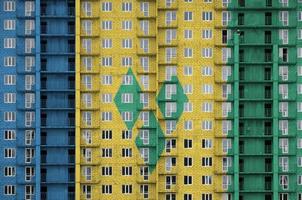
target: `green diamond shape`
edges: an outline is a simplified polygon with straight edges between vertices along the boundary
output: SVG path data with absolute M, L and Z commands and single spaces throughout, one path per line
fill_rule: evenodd
M 128 129 L 131 130 L 133 127 L 139 115 L 140 109 L 142 108 L 142 104 L 138 103 L 139 101 L 140 103 L 140 96 L 139 94 L 141 91 L 139 84 L 136 79 L 131 69 L 129 69 L 127 73 L 127 75 L 132 75 L 133 77 L 133 84 L 131 85 L 121 85 L 114 99 L 114 101 L 120 113 L 125 112 L 131 112 L 133 113 L 133 117 L 132 121 L 125 121 L 125 123 Z M 132 93 L 133 95 L 133 103 L 122 103 L 122 94 L 124 93 Z
M 171 81 L 168 81 L 164 82 L 162 87 L 161 88 L 157 97 L 158 106 L 159 106 L 161 112 L 165 119 L 174 119 L 178 121 L 183 112 L 184 104 L 186 102 L 188 102 L 188 99 L 186 95 L 180 82 L 176 76 L 174 76 Z M 166 88 L 165 87 L 166 84 L 176 84 L 176 88 L 177 94 L 173 96 L 172 97 L 171 99 L 167 100 L 165 97 Z M 176 103 L 177 111 L 170 117 L 165 117 L 166 102 L 174 102 Z

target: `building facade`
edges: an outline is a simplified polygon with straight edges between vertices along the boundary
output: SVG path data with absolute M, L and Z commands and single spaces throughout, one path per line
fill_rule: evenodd
M 7 200 L 18 199 L 35 200 L 50 200 L 59 199 L 70 200 L 75 198 L 74 186 L 75 182 L 75 122 L 75 111 L 74 107 L 75 91 L 75 2 L 56 0 L 51 1 L 43 0 L 30 1 L 12 0 L 2 0 L 0 4 L 1 27 L 0 36 L 1 45 L 0 56 L 1 85 L 0 92 L 1 99 L 0 104 L 1 158 L 0 199 Z
M 214 199 L 233 200 L 278 200 L 301 199 L 301 140 L 299 132 L 301 131 L 301 64 L 302 50 L 300 46 L 301 40 L 301 1 L 273 0 L 260 1 L 228 0 L 167 0 L 163 1 L 149 0 L 118 1 L 102 0 L 82 0 L 77 2 L 76 35 L 76 63 L 78 67 L 76 73 L 76 149 L 77 167 L 76 199 L 127 199 L 190 200 L 195 199 L 210 200 Z
M 302 0 L 272 0 L 106 0 L 2 0 L 0 4 L 0 119 L 0 200 L 100 200 L 104 199 L 195 200 L 302 200 L 302 73 Z

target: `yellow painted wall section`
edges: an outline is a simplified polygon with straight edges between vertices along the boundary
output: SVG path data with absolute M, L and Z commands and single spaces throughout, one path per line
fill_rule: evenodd
M 222 178 L 225 174 L 222 168 L 222 161 L 226 154 L 222 150 L 222 139 L 227 137 L 222 132 L 222 125 L 224 118 L 222 112 L 222 105 L 227 99 L 223 98 L 222 85 L 226 82 L 222 78 L 222 67 L 227 64 L 222 62 L 222 54 L 221 17 L 222 9 L 214 9 L 220 6 L 216 2 L 206 3 L 200 0 L 187 3 L 182 0 L 174 0 L 169 6 L 168 1 L 146 0 L 77 0 L 76 5 L 76 171 L 76 200 L 88 199 L 97 200 L 132 200 L 137 199 L 168 200 L 169 195 L 175 195 L 176 199 L 184 199 L 185 194 L 190 195 L 195 199 L 201 199 L 202 195 L 212 195 L 212 199 L 220 199 L 228 191 L 223 188 Z M 131 139 L 123 139 L 122 134 L 127 128 L 118 109 L 114 99 L 122 84 L 122 77 L 128 73 L 130 67 L 143 93 L 149 93 L 149 108 L 145 110 L 155 112 L 158 122 L 165 135 L 165 140 L 176 139 L 176 148 L 168 152 L 164 149 L 154 169 L 146 181 L 141 174 L 140 167 L 145 165 L 135 141 L 143 122 L 139 118 L 133 126 Z M 192 111 L 184 111 L 177 121 L 176 129 L 170 134 L 166 134 L 166 119 L 160 111 L 156 99 L 160 89 L 165 86 L 167 67 L 176 67 L 178 80 L 184 89 L 192 85 L 192 93 L 186 93 L 188 100 L 192 105 Z M 177 48 L 177 55 L 168 62 L 166 53 L 168 48 Z M 212 57 L 208 58 L 202 57 L 202 48 L 210 48 L 214 51 Z M 142 57 L 149 57 L 149 71 L 144 70 L 140 62 Z M 167 30 L 176 30 L 177 34 L 175 39 L 167 42 Z M 176 20 L 167 25 L 167 12 L 176 12 Z M 212 12 L 213 20 L 209 21 L 202 21 L 202 12 Z M 141 39 L 149 39 L 149 51 L 145 52 L 141 47 Z M 132 156 L 127 158 L 122 156 L 122 148 L 132 148 Z M 212 166 L 202 166 L 202 157 L 212 157 Z M 149 34 L 144 33 L 141 28 L 142 21 L 149 21 Z M 166 179 L 171 176 L 176 176 L 176 184 L 168 188 Z M 167 159 L 176 158 L 177 165 L 167 170 Z M 143 76 L 149 76 L 149 89 L 145 89 L 141 81 Z M 212 148 L 202 148 L 202 143 L 204 139 L 212 140 Z M 124 39 L 132 39 L 132 48 L 122 48 Z M 122 167 L 132 167 L 132 175 L 122 175 Z M 141 11 L 142 3 L 149 3 L 149 8 L 148 16 Z M 204 29 L 212 30 L 212 37 L 208 39 L 202 37 Z M 132 57 L 132 63 L 128 66 L 122 66 L 122 60 L 126 57 Z M 187 58 L 183 55 L 186 47 L 193 50 L 192 58 Z M 204 121 L 212 121 L 212 128 L 208 130 L 202 130 Z M 209 176 L 213 179 L 211 184 L 202 184 L 202 176 Z M 210 95 L 203 92 L 204 85 L 209 85 L 214 90 Z M 192 166 L 184 166 L 184 157 L 190 157 L 193 161 Z M 132 22 L 131 29 L 123 30 L 123 23 L 127 20 Z M 132 191 L 126 194 L 122 192 L 123 185 L 131 185 Z M 103 118 L 105 112 L 112 113 L 112 120 L 106 122 Z M 191 139 L 193 143 L 192 148 L 185 148 L 184 143 L 186 139 Z M 192 12 L 192 21 L 184 21 L 186 11 Z M 204 102 L 212 105 L 212 110 L 208 112 L 203 111 Z M 112 157 L 104 157 L 105 148 L 112 149 Z M 111 167 L 112 175 L 104 175 L 103 167 Z M 192 176 L 192 184 L 184 184 L 184 176 Z M 103 139 L 103 133 L 112 130 L 112 138 Z M 184 130 L 185 125 L 188 121 L 192 121 L 193 125 L 191 130 Z M 122 10 L 124 2 L 124 7 L 132 5 L 132 11 L 126 12 Z M 185 33 L 188 29 L 192 31 L 192 38 L 185 38 Z M 112 76 L 112 84 L 104 84 L 107 77 Z M 142 193 L 142 187 L 148 186 L 148 196 Z M 191 75 L 185 71 L 189 66 L 193 70 Z M 108 49 L 102 45 L 110 40 Z M 205 74 L 206 66 L 211 72 Z M 104 11 L 104 6 L 108 6 L 109 11 Z M 104 26 L 112 27 L 105 31 Z

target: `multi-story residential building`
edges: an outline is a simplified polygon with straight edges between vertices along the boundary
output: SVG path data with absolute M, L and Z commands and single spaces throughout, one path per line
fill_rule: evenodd
M 302 52 L 301 41 L 302 1 L 274 0 L 136 0 L 81 0 L 77 2 L 76 35 L 76 62 L 77 66 L 76 77 L 76 146 L 77 168 L 76 199 L 127 199 L 186 200 L 200 199 L 205 200 L 287 200 L 302 199 L 301 192 L 302 176 L 301 171 L 302 161 L 301 154 L 302 140 L 299 136 L 302 128 L 301 114 L 302 74 Z
M 0 200 L 59 200 L 70 200 L 75 198 L 74 184 L 75 170 L 74 144 L 75 128 L 75 114 L 74 109 L 75 87 L 75 5 L 74 1 L 49 0 L 1 0 L 0 5 L 0 22 L 1 26 L 0 37 L 0 70 L 1 74 L 0 79 L 0 130 L 1 134 L 0 141 Z
M 0 4 L 0 154 L 0 200 L 94 200 L 98 199 L 205 200 L 302 200 L 302 102 L 302 0 L 294 0 L 123 0 L 2 0 Z

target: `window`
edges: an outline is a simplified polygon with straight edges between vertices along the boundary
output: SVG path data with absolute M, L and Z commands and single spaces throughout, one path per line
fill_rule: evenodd
M 122 185 L 122 193 L 125 194 L 131 194 L 132 192 L 132 185 Z
M 184 176 L 184 184 L 187 185 L 191 185 L 192 183 L 192 178 L 193 180 L 192 176 Z
M 191 66 L 184 66 L 183 71 L 184 75 L 187 76 L 192 76 L 193 74 L 193 67 Z
M 111 75 L 103 75 L 102 78 L 102 84 L 105 85 L 112 85 L 112 80 L 113 82 L 112 77 Z
M 35 135 L 35 134 L 34 130 L 25 130 L 25 140 L 24 144 L 27 145 L 32 145 Z
M 184 130 L 188 130 L 188 131 L 193 129 L 193 121 L 189 120 L 185 120 L 187 121 L 184 121 Z
M 213 126 L 212 123 L 213 125 L 212 121 L 208 120 L 203 120 L 202 123 L 202 130 L 206 130 L 207 131 L 212 130 Z
M 25 127 L 31 127 L 33 123 L 35 120 L 35 112 L 25 112 Z
M 101 157 L 105 158 L 109 158 L 112 157 L 112 149 L 110 148 L 102 148 L 101 151 Z
M 209 84 L 203 84 L 202 87 L 202 93 L 205 94 L 212 94 L 213 92 L 213 85 Z
M 125 12 L 131 12 L 132 10 L 132 3 L 130 2 L 123 2 L 122 5 L 122 11 Z
M 133 112 L 121 112 L 122 120 L 126 122 L 131 122 L 133 119 Z
M 101 65 L 105 67 L 111 67 L 113 62 L 113 61 L 112 57 L 102 57 L 101 60 Z
M 15 11 L 16 7 L 15 0 L 9 0 L 2 2 L 4 3 L 3 10 L 7 12 L 14 11 Z
M 176 121 L 174 120 L 165 120 L 165 127 L 166 131 L 164 132 L 168 135 L 173 133 L 172 132 L 176 129 Z
M 149 178 L 149 167 L 147 166 L 141 166 L 140 169 L 140 174 L 143 178 L 144 180 L 148 180 Z
M 105 30 L 112 30 L 112 21 L 102 21 L 102 29 Z
M 222 152 L 224 153 L 228 153 L 228 152 L 232 147 L 232 140 L 230 139 L 222 139 Z
M 25 185 L 25 200 L 29 200 L 33 199 L 34 193 L 34 186 L 32 185 Z
M 280 175 L 279 178 L 280 182 L 279 182 L 283 190 L 287 190 L 289 185 L 289 179 L 288 175 Z
M 184 38 L 187 39 L 192 39 L 193 37 L 193 30 L 185 29 L 184 32 Z M 175 31 L 175 35 L 176 37 L 176 33 Z
M 102 2 L 102 11 L 104 12 L 108 12 L 112 11 L 112 2 Z
M 14 185 L 5 185 L 4 188 L 4 194 L 7 195 L 15 195 L 16 193 L 16 186 Z
M 4 38 L 4 48 L 16 48 L 16 38 Z
M 175 59 L 177 55 L 177 51 L 176 48 L 166 48 L 165 51 L 165 59 L 167 63 L 171 63 L 173 60 L 174 59 Z
M 25 20 L 25 35 L 31 35 L 35 29 L 35 20 Z
M 101 120 L 104 121 L 112 121 L 112 112 L 102 112 L 101 115 Z
M 143 69 L 144 72 L 149 72 L 149 57 L 141 57 L 140 60 L 140 65 Z
M 4 167 L 4 176 L 7 177 L 14 177 L 16 174 L 16 168 L 11 166 L 6 166 L 8 167 Z
M 82 39 L 82 47 L 85 51 L 85 53 L 91 53 L 92 51 L 92 40 L 90 39 Z
M 140 12 L 142 12 L 144 17 L 148 17 L 149 15 L 149 2 L 140 2 Z
M 4 75 L 4 85 L 15 85 L 16 83 L 16 76 L 14 75 Z
M 213 103 L 211 102 L 203 102 L 202 105 L 202 112 L 213 112 Z
M 297 157 L 297 165 L 298 167 L 302 167 L 302 157 Z
M 84 31 L 86 35 L 92 35 L 92 21 L 90 20 L 82 20 L 82 28 Z
M 140 102 L 143 106 L 143 108 L 148 108 L 149 106 L 149 93 L 140 93 Z
M 35 10 L 35 2 L 33 1 L 25 1 L 25 16 L 32 16 L 32 15 Z
M 202 176 L 201 179 L 201 183 L 204 185 L 211 185 L 212 183 L 212 176 Z
M 102 139 L 108 140 L 112 139 L 112 130 L 102 130 Z
M 148 145 L 149 143 L 149 130 L 145 129 L 140 129 L 139 132 L 140 139 L 141 139 L 144 145 Z
M 189 139 L 184 139 L 184 148 L 192 148 L 193 146 L 193 140 Z
M 298 11 L 298 21 L 302 21 L 302 11 Z
M 130 166 L 123 166 L 122 169 L 122 175 L 125 176 L 131 176 L 132 174 L 132 167 Z
M 25 163 L 31 163 L 32 162 L 32 158 L 33 158 L 35 153 L 35 149 L 31 148 L 25 148 Z
M 112 194 L 112 185 L 102 185 L 102 193 L 105 194 Z
M 212 48 L 202 48 L 202 57 L 205 58 L 211 58 L 212 56 Z
M 15 158 L 16 156 L 16 149 L 14 148 L 5 148 L 4 151 L 4 158 Z
M 104 94 L 102 94 L 102 103 L 112 103 L 112 94 L 106 93 Z
M 204 167 L 208 167 L 212 166 L 212 157 L 202 157 L 201 161 L 201 165 Z
M 16 26 L 16 24 L 15 20 L 4 20 L 4 30 L 15 30 Z
M 279 39 L 283 40 L 282 41 L 282 44 L 288 44 L 288 30 L 286 29 L 282 29 L 280 30 L 279 31 Z
M 167 26 L 171 25 L 176 19 L 176 12 L 174 11 L 167 11 L 166 14 L 166 21 L 165 19 L 166 25 L 169 25 Z
M 298 29 L 297 32 L 298 30 L 297 37 L 300 41 L 302 38 L 302 29 Z
M 92 16 L 92 7 L 91 2 L 85 2 L 87 1 L 83 2 L 82 3 L 82 9 L 86 16 Z
M 102 172 L 102 176 L 111 176 L 112 174 L 112 167 L 106 166 L 108 167 L 102 167 L 102 171 L 101 169 Z
M 122 133 L 122 139 L 132 139 L 132 130 L 123 130 Z
M 184 157 L 184 166 L 188 167 L 193 165 L 193 158 L 191 157 Z
M 192 112 L 193 110 L 193 103 L 189 102 L 185 102 L 184 105 L 184 112 Z
M 143 51 L 144 53 L 148 53 L 149 51 L 149 39 L 140 39 L 140 47 Z
M 193 195 L 191 194 L 184 194 L 184 200 L 193 200 Z
M 126 48 L 127 49 L 132 48 L 132 39 L 122 39 L 122 48 Z
M 223 172 L 227 172 L 230 166 L 231 168 L 232 165 L 232 158 L 230 157 L 223 157 L 222 160 L 222 170 Z
M 7 122 L 12 122 L 16 121 L 16 112 L 8 111 L 6 112 L 4 112 L 4 121 Z
M 223 26 L 227 26 L 231 20 L 231 12 L 227 11 L 223 11 L 222 14 L 222 24 Z
M 132 157 L 132 149 L 130 148 L 123 148 L 122 151 L 122 157 Z
M 187 58 L 192 58 L 193 56 L 193 49 L 191 48 L 184 48 L 184 57 Z
M 140 148 L 140 155 L 144 162 L 145 163 L 149 163 L 149 148 Z
M 202 39 L 212 39 L 213 34 L 212 33 L 212 29 L 203 29 L 202 32 Z
M 112 39 L 102 39 L 102 48 L 108 49 L 106 48 L 112 48 Z
M 92 144 L 92 134 L 91 130 L 83 130 L 82 133 L 82 138 L 85 142 L 87 144 Z
M 228 59 L 231 58 L 231 51 L 232 53 L 231 48 L 222 48 L 222 62 L 226 62 L 230 60 Z
M 125 85 L 133 85 L 133 76 L 131 75 L 123 75 L 122 78 L 122 84 Z
M 213 17 L 212 14 L 213 13 L 208 11 L 206 12 L 202 12 L 202 20 L 205 21 L 212 21 Z
M 193 19 L 193 13 L 189 11 L 185 11 L 187 12 L 184 12 L 184 20 L 187 21 L 192 21 Z
M 132 57 L 122 57 L 122 60 L 121 65 L 124 67 L 131 67 L 133 64 Z
M 140 31 L 143 32 L 144 35 L 149 35 L 149 28 L 150 24 L 148 20 L 141 20 L 140 23 Z
M 143 86 L 142 89 L 145 90 L 149 90 L 149 85 L 150 87 L 149 80 L 149 76 L 147 75 L 142 75 L 140 78 L 141 85 Z
M 171 168 L 176 166 L 176 157 L 167 157 L 165 160 L 165 166 L 166 172 L 169 172 L 173 169 Z
M 193 85 L 189 84 L 185 84 L 184 87 L 184 93 L 187 94 L 192 94 L 193 92 Z
M 9 57 L 4 57 L 4 66 L 7 67 L 12 67 L 16 66 L 16 57 L 15 57 L 7 56 Z
M 212 200 L 212 194 L 207 193 L 203 193 L 201 196 L 201 200 Z M 227 199 L 222 199 L 225 200 Z
M 15 140 L 16 138 L 16 131 L 14 130 L 4 130 L 4 140 Z
M 35 76 L 33 75 L 25 75 L 25 90 L 31 90 L 34 88 L 32 87 L 35 83 Z
M 122 103 L 133 103 L 133 93 L 122 93 Z
M 287 172 L 289 168 L 289 158 L 287 157 L 279 157 L 279 166 L 281 167 L 282 171 L 283 172 Z
M 144 111 L 140 113 L 140 120 L 142 120 L 143 124 L 143 126 L 147 126 L 145 127 L 149 126 L 149 111 Z
M 33 176 L 35 175 L 35 172 L 34 167 L 25 167 L 25 181 L 31 181 Z
M 33 53 L 33 49 L 35 48 L 35 39 L 31 38 L 26 38 L 25 41 L 25 48 L 24 52 L 27 53 Z
M 132 21 L 128 20 L 124 21 L 122 21 L 122 30 L 126 30 L 127 31 L 132 30 Z
M 288 22 L 289 17 L 288 16 L 288 11 L 280 11 L 279 14 L 279 20 L 282 24 L 284 26 L 288 26 L 289 23 Z
M 204 66 L 203 68 L 202 66 L 202 76 L 212 76 L 213 75 L 213 71 L 212 67 L 208 66 Z

